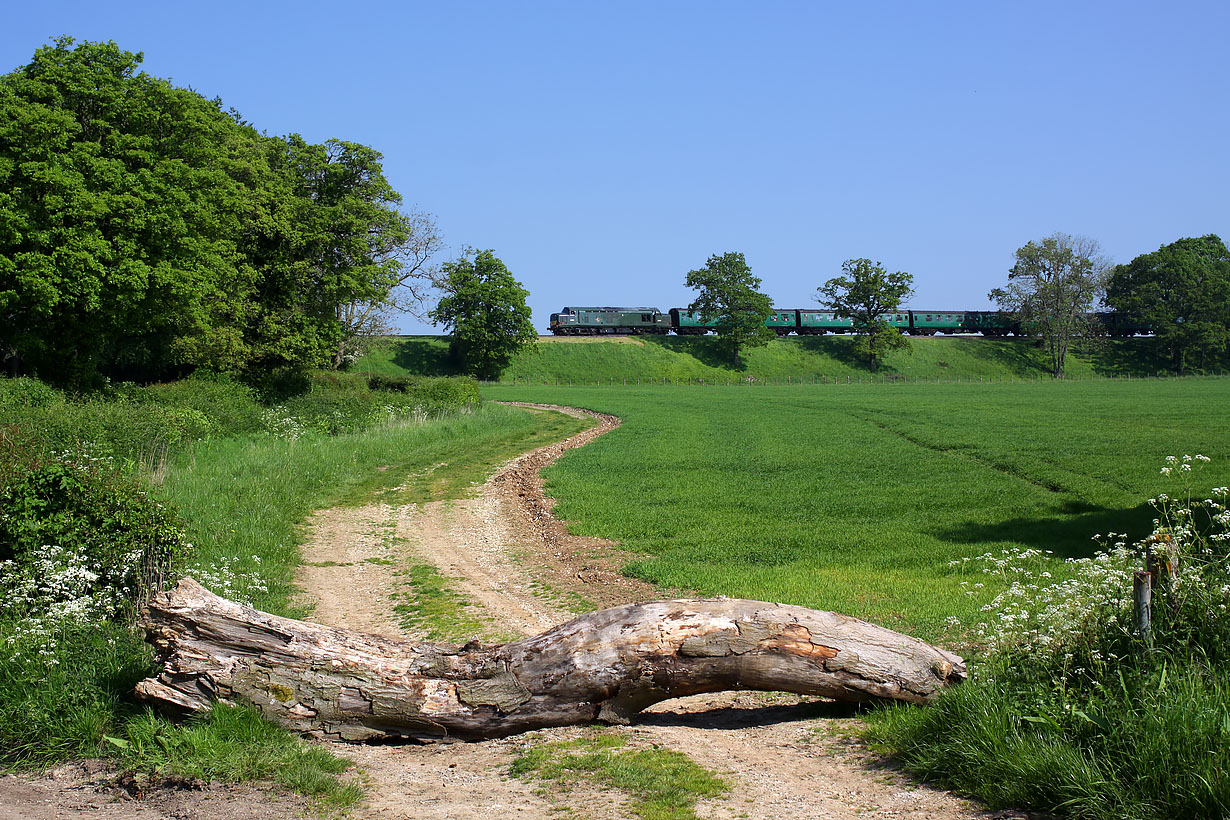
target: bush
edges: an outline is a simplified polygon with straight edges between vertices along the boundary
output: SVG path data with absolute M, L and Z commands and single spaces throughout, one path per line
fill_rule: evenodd
M 50 630 L 65 622 L 84 623 L 111 618 L 139 602 L 169 577 L 176 554 L 184 547 L 182 532 L 174 516 L 145 493 L 135 482 L 116 473 L 110 460 L 83 454 L 60 453 L 57 459 L 33 458 L 16 448 L 8 451 L 7 481 L 0 488 L 0 619 L 22 622 L 28 631 L 44 621 Z
M 402 422 L 417 422 L 457 412 L 466 412 L 478 406 L 480 400 L 476 381 L 466 378 L 393 378 L 373 377 L 359 373 L 325 372 L 314 375 L 310 390 L 265 411 L 260 418 L 267 431 L 281 438 L 294 440 L 306 434 L 335 435 L 360 431 L 376 424 Z

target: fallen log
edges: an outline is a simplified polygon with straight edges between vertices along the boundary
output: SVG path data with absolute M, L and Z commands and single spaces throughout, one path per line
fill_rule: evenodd
M 208 710 L 214 700 L 251 703 L 276 722 L 301 733 L 356 741 L 398 737 L 425 741 L 490 738 L 544 727 L 603 722 L 625 723 L 645 707 L 668 698 L 725 690 L 784 691 L 858 702 L 882 698 L 925 704 L 944 686 L 962 681 L 967 676 L 962 658 L 916 639 L 851 617 L 794 606 L 734 599 L 681 599 L 632 604 L 586 614 L 537 636 L 501 645 L 411 643 L 274 616 L 217 596 L 187 578 L 174 589 L 154 596 L 142 613 L 142 624 L 164 665 L 163 672 L 138 684 L 137 694 L 165 710 L 182 713 Z

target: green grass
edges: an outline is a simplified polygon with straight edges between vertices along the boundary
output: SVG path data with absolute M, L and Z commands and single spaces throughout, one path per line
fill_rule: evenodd
M 576 533 L 614 539 L 643 556 L 629 571 L 657 585 L 841 611 L 933 639 L 943 636 L 943 621 L 952 614 L 968 622 L 990 595 L 970 598 L 962 594 L 963 573 L 947 565 L 957 558 L 1015 547 L 1039 547 L 1072 557 L 1090 554 L 1095 532 L 1148 533 L 1152 515 L 1142 501 L 1168 485 L 1157 471 L 1164 455 L 1200 452 L 1215 459 L 1205 478 L 1214 484 L 1230 481 L 1230 440 L 1226 435 L 1225 408 L 1230 405 L 1230 379 L 969 384 L 594 388 L 488 386 L 486 397 L 570 404 L 620 415 L 624 425 L 546 469 L 547 492 L 559 500 L 557 513 Z
M 600 339 L 546 340 L 519 355 L 501 377 L 502 382 L 579 384 L 614 381 L 727 383 L 748 379 L 799 382 L 869 379 L 871 373 L 852 353 L 852 337 L 789 337 L 746 352 L 743 368 L 733 369 L 713 337 L 689 338 L 672 336 L 626 338 L 620 342 Z M 889 374 L 913 380 L 1012 380 L 1049 378 L 1047 353 L 1030 340 L 937 337 L 910 339 L 910 351 L 889 354 L 876 378 Z M 1168 370 L 1167 362 L 1153 339 L 1139 339 L 1077 343 L 1067 365 L 1069 378 L 1155 376 Z M 454 372 L 447 356 L 447 340 L 441 337 L 401 337 L 380 341 L 355 365 L 356 370 L 392 377 L 410 374 L 445 375 Z
M 643 820 L 695 820 L 695 803 L 700 799 L 720 797 L 730 790 L 729 785 L 682 754 L 655 746 L 647 749 L 631 750 L 626 748 L 627 740 L 609 731 L 593 730 L 577 740 L 534 744 L 514 761 L 511 771 L 517 777 L 551 781 L 555 796 L 579 780 L 616 789 L 630 795 L 630 812 Z
M 976 797 L 991 808 L 1028 807 L 1079 818 L 1159 820 L 1182 817 L 1197 820 L 1220 820 L 1230 812 L 1230 682 L 1224 672 L 1177 660 L 1162 674 L 1127 663 L 1105 689 L 1083 694 L 1084 703 L 1062 709 L 1049 689 L 1051 682 L 1024 681 L 1012 675 L 983 676 L 947 692 L 929 708 L 897 707 L 868 713 L 868 735 L 879 750 L 897 755 L 913 774 Z
M 285 441 L 264 437 L 205 442 L 172 463 L 160 492 L 183 513 L 195 551 L 192 570 L 212 573 L 214 591 L 245 597 L 259 608 L 279 614 L 298 614 L 289 607 L 294 572 L 299 562 L 300 524 L 311 511 L 341 503 L 366 503 L 374 499 L 391 503 L 408 503 L 456 496 L 506 458 L 557 436 L 563 437 L 583 428 L 585 423 L 557 414 L 537 414 L 491 405 L 472 413 L 433 422 L 373 429 L 363 433 Z
M 209 782 L 272 781 L 292 791 L 317 798 L 326 808 L 341 809 L 351 807 L 363 797 L 363 790 L 358 784 L 337 777 L 351 767 L 350 761 L 304 741 L 268 722 L 255 709 L 218 704 L 205 717 L 178 726 L 148 713 L 128 722 L 121 737 L 106 736 L 107 743 L 114 747 L 123 766 L 158 777 L 173 776 Z
M 398 572 L 404 579 L 405 592 L 394 593 L 394 610 L 401 618 L 401 623 L 408 628 L 422 627 L 430 640 L 461 643 L 479 636 L 486 637 L 491 628 L 488 618 L 484 618 L 472 602 L 449 586 L 449 579 L 440 573 L 433 565 L 415 562 Z M 501 634 L 492 639 L 509 639 L 513 636 Z

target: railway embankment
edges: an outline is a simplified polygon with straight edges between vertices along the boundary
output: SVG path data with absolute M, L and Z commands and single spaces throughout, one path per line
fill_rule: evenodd
M 501 377 L 504 382 L 592 383 L 597 381 L 725 383 L 739 381 L 810 382 L 896 378 L 925 381 L 1050 379 L 1047 352 L 1031 339 L 995 339 L 970 336 L 912 338 L 908 350 L 891 352 L 874 371 L 857 356 L 850 336 L 788 337 L 745 352 L 741 364 L 735 367 L 715 337 L 614 336 L 610 337 L 543 337 L 535 347 L 520 354 Z M 1075 344 L 1067 363 L 1068 379 L 1153 377 L 1171 375 L 1164 350 L 1151 338 L 1087 340 Z M 392 375 L 416 374 L 443 375 L 451 373 L 446 336 L 391 337 L 376 344 L 355 368 Z M 1230 371 L 1229 361 L 1212 366 L 1211 372 Z

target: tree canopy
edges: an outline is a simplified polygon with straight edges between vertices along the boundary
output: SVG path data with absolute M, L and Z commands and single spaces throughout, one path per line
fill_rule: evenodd
M 1109 265 L 1095 240 L 1057 233 L 1039 241 L 1031 241 L 1016 251 L 1014 266 L 1010 269 L 1008 287 L 993 289 L 988 296 L 1004 310 L 1010 312 L 1025 331 L 1039 335 L 1049 351 L 1052 373 L 1056 377 L 1063 377 L 1066 355 L 1072 339 L 1093 332 L 1091 311 L 1102 294 Z
M 733 363 L 739 364 L 741 351 L 747 348 L 762 346 L 775 336 L 774 331 L 763 324 L 773 311 L 770 298 L 759 291 L 761 279 L 753 275 L 742 253 L 728 252 L 721 256 L 711 255 L 704 268 L 691 271 L 687 274 L 685 285 L 700 292 L 688 308 L 698 314 L 703 323 L 713 322 L 720 343 L 729 350 Z
M 1158 339 L 1169 348 L 1175 370 L 1183 372 L 1191 366 L 1201 367 L 1230 350 L 1230 251 L 1217 235 L 1209 235 L 1199 238 L 1183 238 L 1113 269 L 1107 285 L 1106 302 L 1114 309 L 1151 324 Z
M 400 254 L 415 239 L 415 217 L 400 212 L 401 198 L 381 175 L 380 154 L 365 146 L 334 140 L 322 146 L 262 134 L 220 103 L 139 71 L 142 56 L 109 43 L 80 43 L 64 37 L 38 50 L 30 63 L 0 78 L 0 354 L 11 371 L 27 370 L 59 383 L 86 387 L 104 377 L 155 379 L 201 367 L 235 371 L 314 367 L 338 360 L 337 350 L 362 324 L 345 322 L 342 305 L 384 303 L 407 269 Z
M 851 319 L 858 338 L 856 343 L 858 352 L 869 360 L 873 368 L 877 366 L 882 356 L 893 349 L 911 349 L 908 341 L 895 326 L 882 318 L 884 314 L 897 311 L 901 303 L 913 294 L 913 276 L 904 272 L 888 272 L 881 263 L 864 258 L 846 260 L 841 266 L 844 275 L 827 280 L 817 291 L 817 301 L 833 310 L 840 316 Z
M 470 250 L 457 260 L 443 264 L 437 282 L 444 294 L 430 314 L 431 321 L 447 328 L 451 335 L 450 354 L 465 373 L 484 379 L 495 379 L 510 363 L 517 352 L 536 341 L 537 336 L 526 301 L 529 293 L 512 275 L 492 250 L 474 251 Z

